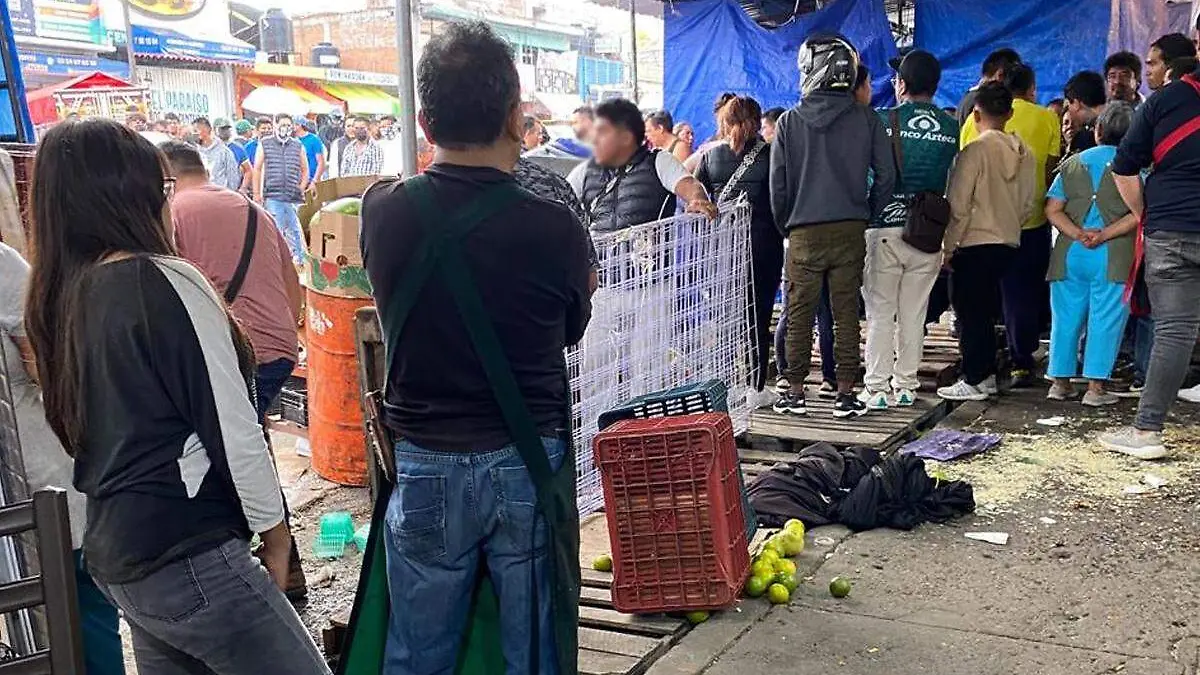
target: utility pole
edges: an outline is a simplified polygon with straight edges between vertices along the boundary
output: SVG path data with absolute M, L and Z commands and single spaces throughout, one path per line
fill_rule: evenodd
M 398 98 L 401 105 L 401 115 L 399 116 L 402 177 L 407 178 L 417 174 L 416 100 L 414 76 L 416 58 L 414 53 L 413 30 L 413 7 L 412 0 L 396 0 L 395 12 L 399 74 Z
M 136 63 L 131 19 L 130 0 L 122 0 L 122 10 L 126 40 L 126 57 L 129 73 L 129 79 L 132 84 L 137 85 L 141 82 L 136 69 Z
M 638 78 L 637 28 L 636 19 L 636 0 L 630 0 L 630 21 L 632 62 L 631 66 L 632 76 L 632 97 L 635 104 L 639 102 L 640 96 Z

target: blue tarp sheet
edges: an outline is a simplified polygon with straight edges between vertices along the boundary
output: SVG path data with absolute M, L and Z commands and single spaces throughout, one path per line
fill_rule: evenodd
M 1164 2 L 1144 0 L 1074 0 L 1070 2 L 1039 0 L 919 0 L 916 7 L 915 45 L 930 51 L 941 59 L 943 67 L 942 83 L 936 101 L 943 105 L 955 105 L 965 91 L 979 81 L 981 64 L 989 52 L 1003 46 L 1014 48 L 1037 72 L 1039 101 L 1043 104 L 1062 95 L 1063 86 L 1072 75 L 1082 70 L 1101 71 L 1107 55 L 1126 49 L 1144 58 L 1150 42 L 1162 35 L 1176 29 Z
M 796 59 L 799 47 L 808 36 L 818 32 L 841 32 L 862 51 L 864 62 L 871 71 L 877 94 L 876 105 L 886 104 L 892 98 L 887 61 L 897 53 L 882 0 L 837 0 L 824 9 L 803 16 L 781 28 L 770 30 L 757 25 L 735 0 L 696 0 L 695 2 L 664 3 L 665 36 L 664 103 L 677 121 L 688 121 L 693 125 L 698 139 L 709 138 L 716 132 L 711 103 L 724 91 L 753 96 L 765 109 L 775 106 L 792 107 L 799 99 L 799 75 Z

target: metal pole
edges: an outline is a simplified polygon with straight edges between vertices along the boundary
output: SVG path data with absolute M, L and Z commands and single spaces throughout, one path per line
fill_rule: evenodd
M 126 58 L 129 71 L 129 78 L 131 83 L 135 85 L 140 84 L 140 79 L 136 70 L 136 64 L 135 53 L 133 43 L 133 35 L 130 8 L 130 0 L 122 0 L 122 10 L 126 40 Z
M 630 18 L 631 40 L 632 63 L 631 67 L 632 77 L 632 97 L 635 104 L 639 102 L 640 96 L 638 77 L 638 56 L 637 47 L 636 0 L 630 0 Z
M 414 76 L 416 58 L 414 53 L 413 32 L 413 0 L 396 0 L 395 12 L 399 74 L 398 96 L 401 106 L 401 115 L 399 116 L 402 177 L 406 178 L 417 174 L 416 100 Z

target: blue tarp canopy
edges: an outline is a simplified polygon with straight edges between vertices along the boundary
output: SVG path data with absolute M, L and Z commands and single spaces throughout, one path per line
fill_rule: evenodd
M 135 54 L 222 64 L 251 64 L 255 62 L 255 49 L 250 45 L 232 38 L 198 38 L 186 36 L 170 29 L 134 25 L 133 30 L 133 42 Z
M 858 47 L 873 77 L 876 105 L 888 104 L 893 97 L 887 60 L 897 52 L 882 0 L 829 0 L 823 9 L 799 16 L 776 30 L 757 25 L 737 0 L 695 0 L 688 2 L 664 3 L 665 37 L 664 102 L 677 121 L 692 122 L 698 138 L 708 138 L 716 131 L 711 106 L 720 93 L 727 91 L 754 96 L 764 108 L 794 105 L 798 100 L 799 76 L 796 61 L 797 49 L 808 36 L 820 32 L 841 32 Z M 1159 0 L 916 0 L 914 45 L 934 53 L 942 62 L 943 78 L 936 99 L 940 105 L 952 106 L 979 80 L 981 66 L 988 53 L 1000 47 L 1013 47 L 1037 73 L 1038 96 L 1042 104 L 1060 96 L 1067 79 L 1080 70 L 1102 71 L 1106 55 L 1125 50 L 1144 58 L 1150 42 L 1170 32 L 1191 33 L 1188 4 L 1171 5 Z
M 691 122 L 699 139 L 711 137 L 716 131 L 711 105 L 722 92 L 729 91 L 754 97 L 764 110 L 774 106 L 791 107 L 799 100 L 798 49 L 807 37 L 818 32 L 838 32 L 849 38 L 861 52 L 865 65 L 870 69 L 877 94 L 876 104 L 883 105 L 892 99 L 887 60 L 898 53 L 882 0 L 837 0 L 824 9 L 804 15 L 777 29 L 765 29 L 750 18 L 736 0 L 697 0 L 664 4 L 665 35 L 664 104 L 676 120 Z
M 1012 47 L 1036 70 L 1039 101 L 1043 103 L 1061 96 L 1066 80 L 1081 70 L 1101 71 L 1107 55 L 1127 49 L 1144 59 L 1149 44 L 1164 33 L 1186 32 L 1187 12 L 1172 11 L 1163 1 L 1133 0 L 1074 0 L 1070 2 L 1049 2 L 1042 0 L 916 0 L 914 44 L 937 55 L 943 66 L 942 82 L 936 101 L 943 105 L 955 105 L 965 91 L 979 81 L 982 62 L 990 52 L 1001 47 Z

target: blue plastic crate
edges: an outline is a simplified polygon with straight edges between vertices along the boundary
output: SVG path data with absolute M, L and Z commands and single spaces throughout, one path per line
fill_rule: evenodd
M 633 399 L 618 408 L 602 413 L 597 422 L 600 431 L 617 422 L 626 419 L 642 419 L 714 412 L 728 412 L 727 388 L 721 380 L 714 379 L 702 383 L 681 386 L 668 390 L 647 394 Z

